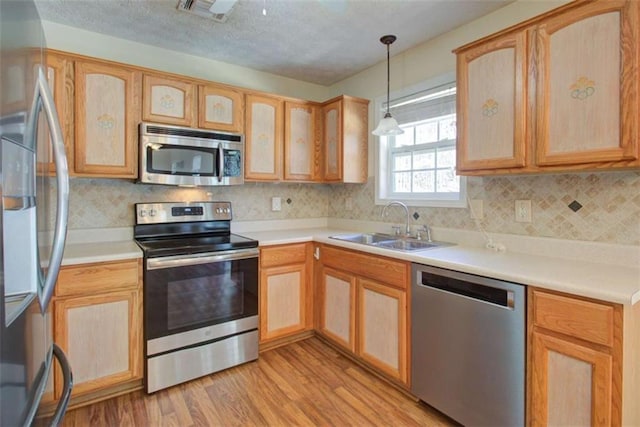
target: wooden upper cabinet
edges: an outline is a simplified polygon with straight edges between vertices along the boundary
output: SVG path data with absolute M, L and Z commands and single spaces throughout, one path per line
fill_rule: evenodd
M 102 62 L 85 60 L 78 60 L 75 64 L 75 141 L 75 171 L 77 175 L 130 178 L 135 178 L 137 174 L 137 157 L 138 135 L 137 128 L 140 121 L 140 89 L 141 73 L 134 69 Z
M 457 58 L 457 101 L 458 171 L 485 169 L 517 168 L 525 166 L 525 145 L 527 68 L 526 57 L 526 39 L 524 31 L 507 35 L 459 54 Z
M 640 167 L 639 129 L 640 125 L 639 63 L 640 57 L 640 2 L 633 0 L 588 1 L 577 0 L 503 31 L 455 50 L 458 66 L 458 169 L 461 174 L 496 174 L 627 168 Z
M 538 26 L 536 45 L 539 64 L 537 78 L 537 162 L 539 166 L 634 160 L 638 158 L 638 123 L 639 119 L 638 70 L 640 2 L 623 0 L 588 3 L 577 9 L 554 16 Z
M 324 105 L 323 108 L 323 119 L 324 131 L 323 135 L 324 155 L 324 181 L 340 181 L 342 178 L 342 154 L 341 150 L 342 118 L 342 104 L 341 100 L 337 100 Z
M 346 96 L 342 96 L 323 103 L 323 127 L 324 181 L 332 182 L 365 183 L 368 177 L 368 100 Z
M 73 61 L 67 57 L 63 55 L 55 53 L 47 52 L 46 57 L 46 66 L 45 73 L 54 98 L 54 102 L 58 115 L 66 152 L 67 160 L 71 173 L 73 173 L 73 131 L 74 127 L 73 112 Z M 43 125 L 38 128 L 47 130 L 38 133 L 37 150 L 38 169 L 44 172 L 55 172 L 55 166 L 50 138 L 50 134 L 48 125 Z M 45 116 L 41 113 L 40 120 L 46 122 Z
M 196 85 L 186 81 L 168 78 L 168 77 L 145 74 L 143 78 L 143 108 L 142 117 L 144 121 L 191 127 L 196 127 L 195 103 L 196 101 Z
M 207 129 L 232 132 L 242 133 L 244 125 L 244 94 L 238 90 L 210 84 L 198 86 L 198 127 Z
M 284 157 L 284 179 L 295 181 L 315 181 L 320 179 L 321 173 L 320 167 L 321 160 L 320 133 L 318 128 L 319 112 L 319 106 L 311 102 L 292 102 L 286 101 L 285 106 Z
M 245 176 L 246 180 L 267 181 L 276 181 L 282 178 L 282 152 L 283 102 L 280 98 L 251 94 L 247 94 L 246 99 L 245 159 Z

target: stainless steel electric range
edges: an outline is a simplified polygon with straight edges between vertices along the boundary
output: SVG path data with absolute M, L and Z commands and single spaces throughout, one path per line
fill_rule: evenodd
M 146 391 L 149 393 L 258 358 L 258 242 L 229 232 L 233 209 L 230 202 L 187 202 L 183 203 L 152 203 L 136 204 L 135 240 L 144 252 L 144 305 L 145 375 Z

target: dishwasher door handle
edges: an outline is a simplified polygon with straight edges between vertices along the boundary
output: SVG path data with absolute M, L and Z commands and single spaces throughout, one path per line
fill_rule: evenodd
M 417 286 L 419 286 L 449 293 L 472 299 L 476 301 L 499 306 L 513 310 L 515 307 L 515 292 L 511 290 L 498 288 L 478 283 L 473 283 L 440 276 L 436 276 L 426 272 L 420 272 L 420 279 Z

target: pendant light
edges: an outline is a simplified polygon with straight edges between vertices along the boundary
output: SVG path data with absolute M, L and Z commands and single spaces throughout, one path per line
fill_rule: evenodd
M 391 115 L 389 111 L 390 105 L 390 97 L 389 93 L 390 81 L 390 67 L 389 46 L 396 40 L 396 36 L 392 35 L 384 35 L 379 41 L 387 46 L 387 94 L 386 113 L 372 134 L 378 136 L 386 136 L 399 135 L 404 133 L 404 130 L 399 127 L 397 122 Z

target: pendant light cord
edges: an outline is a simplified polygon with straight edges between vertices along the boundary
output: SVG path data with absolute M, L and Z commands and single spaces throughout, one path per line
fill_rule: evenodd
M 387 106 L 386 111 L 387 115 L 389 114 L 390 106 L 390 52 L 390 43 L 388 43 L 387 46 Z

